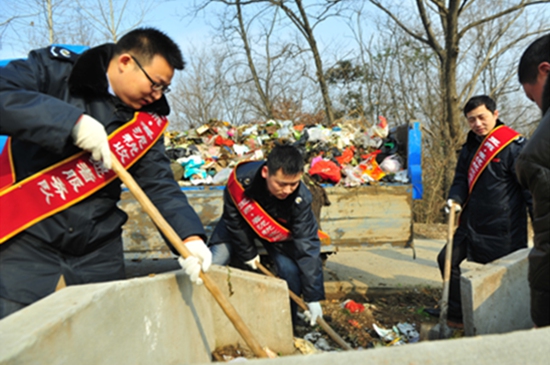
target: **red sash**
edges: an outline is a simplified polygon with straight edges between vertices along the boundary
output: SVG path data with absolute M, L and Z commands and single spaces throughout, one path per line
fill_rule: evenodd
M 8 137 L 2 150 L 0 153 L 0 191 L 1 191 L 10 186 L 15 182 L 15 177 L 12 157 L 11 154 L 11 137 Z
M 502 125 L 493 129 L 485 138 L 480 145 L 470 164 L 468 172 L 469 193 L 471 193 L 476 182 L 481 174 L 495 156 L 513 141 L 521 135 L 514 130 L 504 125 Z
M 66 159 L 0 191 L 0 243 L 4 242 L 18 233 L 42 220 L 55 214 L 77 203 L 91 195 L 117 178 L 115 171 L 105 169 L 100 162 L 92 160 L 90 153 L 82 151 Z M 115 154 L 123 166 L 127 169 L 140 159 L 155 143 L 162 134 L 167 125 L 167 119 L 158 115 L 141 112 L 136 112 L 131 120 L 112 133 L 109 137 L 110 148 Z M 13 167 L 10 153 L 10 166 Z M 4 175 L 6 171 L 2 170 L 0 175 Z
M 291 232 L 286 228 L 280 224 L 274 219 L 255 201 L 249 198 L 245 195 L 245 190 L 236 177 L 237 166 L 251 161 L 245 161 L 238 164 L 233 170 L 229 177 L 227 185 L 228 192 L 237 208 L 245 220 L 256 233 L 263 239 L 272 243 L 286 241 L 291 238 Z M 326 233 L 319 230 L 318 235 L 323 244 L 330 244 L 330 238 Z

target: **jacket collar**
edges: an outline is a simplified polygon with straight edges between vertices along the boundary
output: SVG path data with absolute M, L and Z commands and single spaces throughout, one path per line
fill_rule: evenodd
M 106 76 L 108 65 L 114 54 L 115 45 L 111 43 L 107 43 L 90 49 L 81 55 L 76 62 L 68 81 L 70 92 L 87 100 L 98 98 L 112 97 L 108 92 L 108 82 Z M 155 102 L 144 107 L 139 111 L 152 112 L 162 115 L 167 115 L 171 112 L 165 96 L 163 94 L 160 99 Z M 122 103 L 117 96 L 114 101 L 131 110 L 131 108 Z

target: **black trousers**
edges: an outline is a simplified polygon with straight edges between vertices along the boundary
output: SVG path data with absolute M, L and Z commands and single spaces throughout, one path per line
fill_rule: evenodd
M 533 247 L 529 254 L 529 267 L 528 276 L 530 288 L 531 304 L 531 316 L 533 321 L 537 327 L 550 326 L 550 252 L 546 252 Z
M 71 256 L 54 249 L 51 245 L 23 232 L 0 246 L 0 299 L 0 319 L 24 307 L 41 299 L 54 292 L 61 275 L 63 276 L 67 285 L 73 285 L 111 281 L 125 278 L 124 262 L 122 241 L 120 236 L 115 236 L 93 251 L 81 256 Z
M 448 306 L 448 319 L 453 321 L 462 322 L 462 309 L 460 285 L 460 278 L 461 274 L 460 265 L 467 257 L 467 239 L 460 239 L 462 240 L 453 241 L 452 255 L 451 260 L 451 271 Z M 446 244 L 438 255 L 437 259 L 442 278 L 444 274 L 445 260 L 447 248 Z

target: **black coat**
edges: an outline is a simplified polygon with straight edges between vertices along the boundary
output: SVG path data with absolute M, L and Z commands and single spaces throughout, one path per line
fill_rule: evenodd
M 109 94 L 106 73 L 114 48 L 114 44 L 106 44 L 89 50 L 81 55 L 51 47 L 32 51 L 27 60 L 17 60 L 0 69 L 0 134 L 12 136 L 12 147 L 14 164 L 17 182 L 78 152 L 71 137 L 72 128 L 81 115 L 85 113 L 100 121 L 109 134 L 131 119 L 135 111 L 124 104 L 116 97 Z M 0 258 L 7 260 L 3 247 L 22 235 L 30 235 L 32 239 L 41 242 L 48 247 L 44 252 L 53 266 L 58 265 L 56 255 L 62 254 L 74 257 L 90 254 L 121 234 L 121 228 L 128 216 L 116 206 L 121 194 L 121 182 L 117 179 L 107 186 L 75 205 L 35 224 L 0 246 Z M 129 170 L 138 183 L 182 239 L 192 235 L 206 236 L 200 220 L 175 181 L 161 139 Z M 165 96 L 141 110 L 165 115 L 170 112 Z M 3 292 L 0 284 L 0 296 L 10 297 Z
M 324 299 L 324 292 L 322 268 L 322 261 L 320 255 L 320 241 L 318 237 L 318 225 L 311 207 L 312 195 L 302 181 L 298 188 L 284 200 L 280 200 L 271 195 L 268 191 L 265 179 L 261 175 L 261 169 L 265 162 L 257 161 L 240 165 L 237 169 L 237 179 L 245 189 L 245 194 L 256 201 L 268 214 L 291 232 L 292 240 L 276 244 L 285 246 L 285 253 L 295 261 L 300 269 L 303 295 L 306 302 L 318 301 Z M 231 244 L 238 259 L 243 262 L 253 259 L 258 254 L 256 243 L 267 245 L 274 244 L 260 238 L 243 218 L 235 205 L 226 187 L 224 194 L 224 205 L 223 214 L 210 239 L 209 244 L 227 243 Z
M 527 208 L 531 209 L 531 197 L 528 191 L 520 186 L 516 176 L 515 167 L 516 159 L 527 141 L 522 137 L 518 138 L 498 153 L 488 165 L 479 177 L 470 196 L 468 196 L 468 169 L 473 158 L 483 139 L 470 131 L 458 159 L 454 180 L 450 190 L 449 197 L 464 207 L 460 217 L 460 223 L 455 233 L 454 241 L 457 245 L 465 241 L 468 246 L 468 259 L 480 263 L 487 263 L 502 257 L 516 250 L 527 247 Z M 497 125 L 503 124 L 498 120 Z
M 534 248 L 531 252 L 529 258 L 529 280 L 531 292 L 531 313 L 534 323 L 539 326 L 545 326 L 550 325 L 550 242 L 550 109 L 548 109 L 538 127 L 518 158 L 516 169 L 521 184 L 530 190 L 534 200 L 532 217 L 534 234 Z

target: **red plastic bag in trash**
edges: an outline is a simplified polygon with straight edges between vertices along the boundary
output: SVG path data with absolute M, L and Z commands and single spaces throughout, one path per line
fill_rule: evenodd
M 365 308 L 363 304 L 355 302 L 356 301 L 350 300 L 348 300 L 344 302 L 344 308 L 348 309 L 351 313 L 359 313 L 363 312 Z
M 352 145 L 351 147 L 347 147 L 343 152 L 342 155 L 335 158 L 342 167 L 345 164 L 347 164 L 352 161 L 354 154 L 354 148 Z
M 216 136 L 214 141 L 216 146 L 226 146 L 231 147 L 234 145 L 234 141 L 230 139 L 225 139 L 219 135 L 217 136 Z
M 322 160 L 317 162 L 310 168 L 309 173 L 311 175 L 319 175 L 323 180 L 327 180 L 337 184 L 341 178 L 340 168 L 333 162 L 329 160 Z

